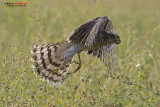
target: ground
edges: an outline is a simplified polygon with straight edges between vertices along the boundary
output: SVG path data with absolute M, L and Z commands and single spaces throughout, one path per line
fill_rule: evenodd
M 136 107 L 156 107 L 160 106 L 160 54 L 160 20 L 160 16 L 159 12 L 160 8 L 160 1 L 156 0 L 120 0 L 116 1 L 110 0 L 31 0 L 22 1 L 27 3 L 26 7 L 7 7 L 3 4 L 6 2 L 19 2 L 21 1 L 6 0 L 2 0 L 0 6 L 0 82 L 0 105 L 5 106 L 49 106 L 64 107 L 62 106 L 75 107 L 81 106 L 88 107 L 95 106 L 99 107 L 104 106 L 108 107 L 112 106 L 129 107 L 135 106 Z M 98 17 L 99 16 L 107 16 L 112 20 L 116 33 L 121 37 L 121 44 L 117 45 L 115 49 L 116 53 L 116 68 L 114 77 L 109 77 L 107 70 L 103 63 L 102 63 L 94 57 L 83 52 L 81 55 L 82 61 L 82 67 L 80 71 L 68 77 L 62 84 L 57 87 L 53 87 L 36 77 L 33 73 L 31 66 L 32 62 L 30 60 L 31 56 L 30 51 L 33 47 L 34 44 L 54 43 L 65 40 L 71 32 L 81 24 L 92 18 Z M 77 65 L 73 64 L 69 70 L 71 73 Z M 78 60 L 76 55 L 75 60 Z

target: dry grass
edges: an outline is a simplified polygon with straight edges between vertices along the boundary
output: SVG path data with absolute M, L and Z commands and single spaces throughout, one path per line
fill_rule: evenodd
M 156 107 L 160 106 L 160 54 L 160 47 L 159 43 L 160 39 L 160 16 L 159 12 L 160 8 L 159 6 L 160 2 L 151 0 L 136 0 L 132 1 L 124 0 L 115 1 L 107 0 L 78 0 L 80 1 L 70 0 L 63 1 L 61 0 L 50 0 L 46 1 L 42 0 L 36 0 L 32 1 L 27 1 L 28 3 L 27 7 L 23 8 L 19 7 L 13 8 L 6 7 L 1 4 L 0 21 L 1 24 L 0 29 L 0 93 L 0 106 L 57 106 L 55 107 L 63 106 L 85 106 L 121 106 L 119 107 L 127 106 L 131 107 L 132 106 L 151 106 Z M 34 44 L 59 42 L 60 41 L 65 40 L 72 31 L 74 29 L 84 22 L 92 18 L 99 16 L 104 16 L 107 15 L 112 21 L 114 25 L 116 33 L 120 35 L 122 43 L 116 47 L 117 69 L 116 74 L 114 78 L 108 77 L 107 69 L 100 61 L 82 52 L 82 57 L 86 58 L 82 60 L 83 64 L 81 70 L 64 81 L 63 84 L 58 87 L 51 87 L 45 82 L 43 82 L 34 76 L 32 72 L 30 58 L 31 56 L 30 51 L 33 47 Z M 72 72 L 76 65 L 73 64 L 69 71 Z

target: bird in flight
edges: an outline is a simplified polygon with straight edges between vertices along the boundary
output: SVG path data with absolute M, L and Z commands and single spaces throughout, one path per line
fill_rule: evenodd
M 80 54 L 82 51 L 86 51 L 94 56 L 95 56 L 105 63 L 106 66 L 111 67 L 109 66 L 113 61 L 115 56 L 114 55 L 114 44 L 120 44 L 120 38 L 114 31 L 113 26 L 111 20 L 106 16 L 102 16 L 104 17 L 98 17 L 88 21 L 85 23 L 81 25 L 71 33 L 66 41 L 58 42 L 59 43 L 48 44 L 34 45 L 34 49 L 30 53 L 35 54 L 31 59 L 34 63 L 32 66 L 35 74 L 40 76 L 45 80 L 47 80 L 47 82 L 53 82 L 53 86 L 59 84 L 66 78 L 68 73 L 67 72 L 72 62 L 78 64 L 78 67 L 73 71 L 76 72 L 81 68 L 81 61 Z M 75 54 L 78 54 L 79 62 L 73 61 L 73 56 L 74 58 Z M 110 62 L 108 61 L 111 60 Z

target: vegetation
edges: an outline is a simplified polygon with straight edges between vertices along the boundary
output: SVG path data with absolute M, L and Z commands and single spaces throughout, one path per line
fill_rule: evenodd
M 5 5 L 1 4 L 0 11 L 0 83 L 0 106 L 7 106 L 50 106 L 63 107 L 61 106 L 75 107 L 82 106 L 86 107 L 97 106 L 97 107 L 106 106 L 134 107 L 148 107 L 146 106 L 156 107 L 160 106 L 160 53 L 160 36 L 160 16 L 159 12 L 160 8 L 160 0 L 120 0 L 116 1 L 106 0 L 48 0 L 25 0 L 28 3 L 26 7 L 5 7 Z M 121 38 L 122 43 L 116 46 L 116 63 L 117 69 L 113 77 L 108 76 L 107 68 L 98 60 L 94 57 L 83 52 L 81 55 L 83 64 L 80 71 L 70 76 L 58 87 L 53 87 L 38 78 L 36 78 L 32 71 L 30 58 L 31 58 L 30 50 L 32 49 L 34 44 L 39 44 L 59 42 L 59 41 L 66 40 L 70 33 L 81 24 L 92 18 L 98 17 L 99 16 L 108 16 L 112 21 L 115 27 L 115 31 Z M 73 72 L 73 70 L 77 65 L 73 64 L 69 70 L 69 72 Z M 78 60 L 76 55 L 74 60 Z M 16 1 L 10 1 L 11 2 L 18 2 Z

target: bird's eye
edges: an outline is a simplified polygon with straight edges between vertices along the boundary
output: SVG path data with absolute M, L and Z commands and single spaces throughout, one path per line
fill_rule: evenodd
M 120 36 L 115 36 L 115 39 L 118 39 L 119 37 Z

